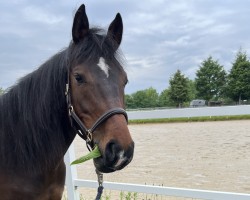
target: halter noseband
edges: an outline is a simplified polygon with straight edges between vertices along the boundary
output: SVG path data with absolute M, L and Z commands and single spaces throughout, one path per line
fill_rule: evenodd
M 66 100 L 68 108 L 69 117 L 71 125 L 76 131 L 79 136 L 86 141 L 86 144 L 89 151 L 91 151 L 91 148 L 93 148 L 92 144 L 93 138 L 92 136 L 94 131 L 98 128 L 97 127 L 113 115 L 120 114 L 124 115 L 125 118 L 128 123 L 128 118 L 127 114 L 125 110 L 121 108 L 113 108 L 107 111 L 97 119 L 97 120 L 90 129 L 87 128 L 80 119 L 75 112 L 73 106 L 71 102 L 71 97 L 69 83 L 69 79 L 68 77 L 68 82 L 66 85 L 66 90 L 65 94 L 66 96 Z M 78 127 L 77 128 L 74 124 L 74 122 L 76 123 Z

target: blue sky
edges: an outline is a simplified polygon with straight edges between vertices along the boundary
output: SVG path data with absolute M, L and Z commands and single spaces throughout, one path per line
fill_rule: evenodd
M 124 0 L 88 0 L 84 1 L 72 0 L 55 0 L 49 1 L 35 0 L 0 1 L 0 87 L 6 88 L 11 86 L 20 78 L 38 67 L 51 56 L 67 46 L 71 39 L 71 30 L 74 13 L 81 4 L 85 4 L 90 25 L 106 28 L 114 18 L 117 12 L 121 13 L 124 24 L 124 34 L 121 49 L 126 59 L 125 67 L 128 74 L 129 82 L 126 89 L 126 93 L 130 93 L 153 86 L 159 92 L 168 87 L 169 79 L 179 68 L 189 79 L 194 79 L 196 70 L 199 68 L 199 64 L 210 55 L 228 70 L 231 68 L 231 63 L 240 47 L 249 54 L 250 50 L 250 28 L 249 24 L 250 16 L 250 1 L 244 0 L 228 0 L 224 1 L 208 0 L 197 1 L 193 0 L 178 0 L 174 1 L 166 0 L 148 0 L 144 1 Z

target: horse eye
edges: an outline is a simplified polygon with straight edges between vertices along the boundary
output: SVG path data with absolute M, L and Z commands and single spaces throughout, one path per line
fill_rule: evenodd
M 128 83 L 129 82 L 127 78 L 124 83 L 124 85 L 125 87 Z
M 83 77 L 79 74 L 75 74 L 74 76 L 75 76 L 76 81 L 80 84 L 84 83 L 84 81 Z

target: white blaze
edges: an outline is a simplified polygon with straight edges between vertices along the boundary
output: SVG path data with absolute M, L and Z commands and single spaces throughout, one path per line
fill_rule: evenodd
M 106 63 L 105 59 L 102 57 L 100 57 L 99 62 L 97 65 L 99 66 L 102 71 L 106 74 L 107 78 L 109 77 L 109 67 Z

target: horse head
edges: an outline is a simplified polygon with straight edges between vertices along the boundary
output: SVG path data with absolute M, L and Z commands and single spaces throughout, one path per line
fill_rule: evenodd
M 127 82 L 127 76 L 119 60 L 118 49 L 122 39 L 123 25 L 121 15 L 118 13 L 115 18 L 109 26 L 107 34 L 103 34 L 100 29 L 90 28 L 84 5 L 82 5 L 75 14 L 72 31 L 72 42 L 69 49 L 69 85 L 71 96 L 71 103 L 74 107 L 74 111 L 83 125 L 88 131 L 105 112 L 108 115 L 95 129 L 91 134 L 91 138 L 87 138 L 91 147 L 98 145 L 102 156 L 93 160 L 98 171 L 107 173 L 122 169 L 132 160 L 134 149 L 134 144 L 127 126 L 127 120 L 125 112 L 119 112 L 111 113 L 110 111 L 116 110 L 120 111 L 124 109 L 125 105 L 124 98 L 124 89 Z

